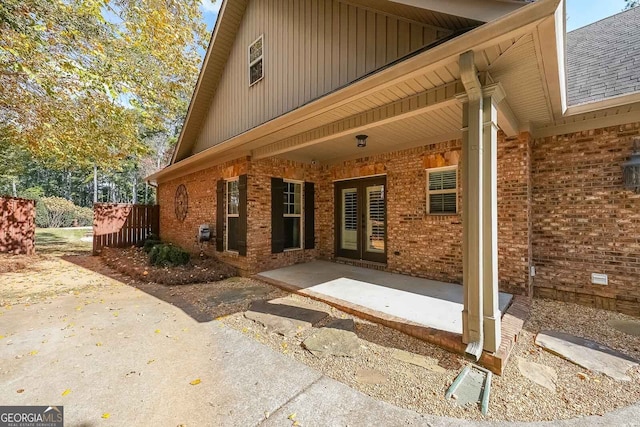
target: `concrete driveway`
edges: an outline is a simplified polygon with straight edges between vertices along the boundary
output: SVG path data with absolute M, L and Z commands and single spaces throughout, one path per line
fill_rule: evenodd
M 467 421 L 424 416 L 368 397 L 252 340 L 216 321 L 198 322 L 178 308 L 123 283 L 59 259 L 56 273 L 68 269 L 74 278 L 72 282 L 63 284 L 49 283 L 53 289 L 60 285 L 61 292 L 46 297 L 35 295 L 31 299 L 21 298 L 18 303 L 0 308 L 0 405 L 64 405 L 67 426 L 249 426 L 254 425 L 277 426 L 321 426 L 472 425 Z M 640 410 L 637 405 L 605 416 L 543 425 L 638 425 Z M 0 300 L 4 289 L 10 287 L 16 293 L 16 282 L 22 280 L 23 294 L 30 285 L 19 273 L 0 274 Z M 46 280 L 46 276 L 30 275 L 32 281 Z

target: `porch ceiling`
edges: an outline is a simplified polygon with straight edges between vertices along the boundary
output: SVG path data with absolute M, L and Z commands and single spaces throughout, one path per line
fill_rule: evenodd
M 455 95 L 465 91 L 460 81 L 460 71 L 456 57 L 435 67 L 431 64 L 416 72 L 408 74 L 390 84 L 381 85 L 348 102 L 338 103 L 310 118 L 269 134 L 263 135 L 244 146 L 253 158 L 276 157 L 305 162 L 317 161 L 327 163 L 439 142 L 461 137 L 462 109 Z M 500 83 L 506 93 L 506 99 L 500 104 L 498 124 L 507 135 L 512 135 L 553 121 L 554 113 L 546 84 L 544 62 L 538 41 L 537 26 L 526 31 L 499 38 L 476 52 L 476 65 L 485 84 Z M 369 136 L 366 149 L 356 148 L 355 135 L 364 133 Z
M 279 155 L 278 157 L 303 162 L 315 161 L 326 164 L 350 158 L 357 158 L 387 152 L 443 141 L 460 138 L 462 122 L 462 104 L 454 102 L 443 107 L 421 114 L 379 125 L 374 125 L 361 132 L 368 135 L 367 146 L 363 148 L 357 148 L 355 134 L 360 132 L 344 135 L 316 144 L 305 146 Z

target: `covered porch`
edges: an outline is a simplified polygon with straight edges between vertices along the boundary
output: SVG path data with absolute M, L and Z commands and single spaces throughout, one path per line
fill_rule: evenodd
M 464 307 L 464 290 L 462 285 L 431 280 L 327 261 L 316 260 L 311 262 L 280 268 L 259 273 L 255 278 L 280 287 L 322 301 L 342 310 L 441 346 L 451 351 L 463 353 L 465 348 L 461 340 L 463 328 L 461 315 Z M 501 346 L 494 354 L 484 353 L 480 362 L 499 375 L 502 371 L 527 312 L 526 298 L 500 292 L 498 296 L 502 335 Z
M 529 219 L 528 206 L 531 131 L 538 125 L 551 122 L 563 109 L 557 68 L 561 62 L 561 52 L 554 43 L 544 43 L 541 34 L 563 35 L 563 22 L 555 18 L 562 5 L 550 0 L 530 5 L 527 14 L 515 12 L 507 25 L 495 28 L 490 23 L 447 42 L 426 47 L 393 64 L 309 104 L 305 115 L 303 109 L 292 113 L 286 126 L 270 128 L 242 145 L 250 162 L 263 166 L 252 170 L 281 174 L 283 178 L 316 182 L 314 211 L 315 244 L 294 249 L 315 249 L 314 257 L 325 259 L 344 258 L 378 264 L 383 270 L 464 283 L 462 287 L 427 281 L 402 289 L 407 280 L 390 280 L 381 285 L 370 278 L 371 272 L 330 275 L 335 265 L 317 272 L 319 282 L 308 281 L 315 275 L 298 266 L 259 274 L 261 278 L 278 281 L 295 290 L 371 317 L 454 350 L 468 353 L 477 360 L 499 354 L 503 348 L 502 314 L 506 304 L 500 290 L 517 288 L 519 294 L 530 295 Z M 383 302 L 392 295 L 399 303 L 394 311 Z M 516 140 L 517 149 L 509 151 L 505 140 Z M 284 253 L 278 261 L 293 263 L 293 256 Z M 434 212 L 434 200 L 440 201 L 442 209 Z M 499 249 L 498 237 L 501 233 L 506 237 Z M 503 188 L 498 188 L 498 176 L 501 172 Z M 414 290 L 429 290 L 435 295 L 423 294 Z M 508 220 L 499 228 L 499 216 Z M 511 335 L 504 344 L 508 346 L 514 341 Z M 432 185 L 431 176 L 441 181 Z

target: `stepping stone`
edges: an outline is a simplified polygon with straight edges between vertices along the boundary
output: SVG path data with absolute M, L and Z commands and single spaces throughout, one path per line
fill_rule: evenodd
M 366 368 L 359 368 L 356 372 L 356 379 L 357 383 L 374 385 L 377 384 L 383 384 L 387 382 L 387 378 L 380 372 L 374 369 Z
M 557 376 L 556 369 L 533 362 L 528 361 L 518 356 L 518 369 L 524 377 L 549 390 L 555 392 L 556 390 Z
M 628 369 L 638 365 L 637 361 L 617 351 L 593 341 L 556 331 L 542 331 L 536 336 L 535 344 L 554 354 L 558 355 L 584 368 L 601 373 L 620 381 L 630 381 L 631 379 L 626 373 Z
M 229 304 L 245 300 L 249 297 L 264 297 L 270 293 L 270 289 L 262 286 L 252 286 L 244 288 L 232 289 L 224 291 L 217 295 L 212 296 L 207 299 L 211 306 L 216 306 L 222 304 Z
M 631 335 L 636 336 L 640 336 L 640 321 L 632 320 L 609 320 L 607 323 L 609 326 L 621 332 Z
M 291 337 L 304 330 L 316 324 L 327 317 L 328 313 L 312 309 L 292 305 L 292 301 L 281 298 L 269 302 L 259 301 L 253 302 L 245 313 L 245 317 L 258 323 L 278 334 L 289 337 Z
M 325 325 L 326 328 L 340 329 L 341 330 L 355 332 L 355 323 L 353 319 L 334 319 Z
M 391 355 L 394 359 L 407 363 L 418 366 L 422 367 L 433 372 L 440 373 L 444 373 L 448 371 L 442 367 L 438 365 L 438 360 L 434 358 L 424 356 L 398 349 L 394 349 Z
M 329 328 L 324 327 L 320 329 L 314 334 L 303 341 L 303 346 L 313 354 L 318 357 L 337 356 L 350 357 L 354 357 L 359 350 L 360 346 L 357 335 L 352 332 L 339 329 Z

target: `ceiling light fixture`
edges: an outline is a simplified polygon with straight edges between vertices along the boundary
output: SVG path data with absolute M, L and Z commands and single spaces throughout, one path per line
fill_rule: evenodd
M 356 135 L 357 143 L 357 147 L 361 148 L 366 147 L 367 141 L 368 136 L 363 134 L 359 134 L 361 135 Z

